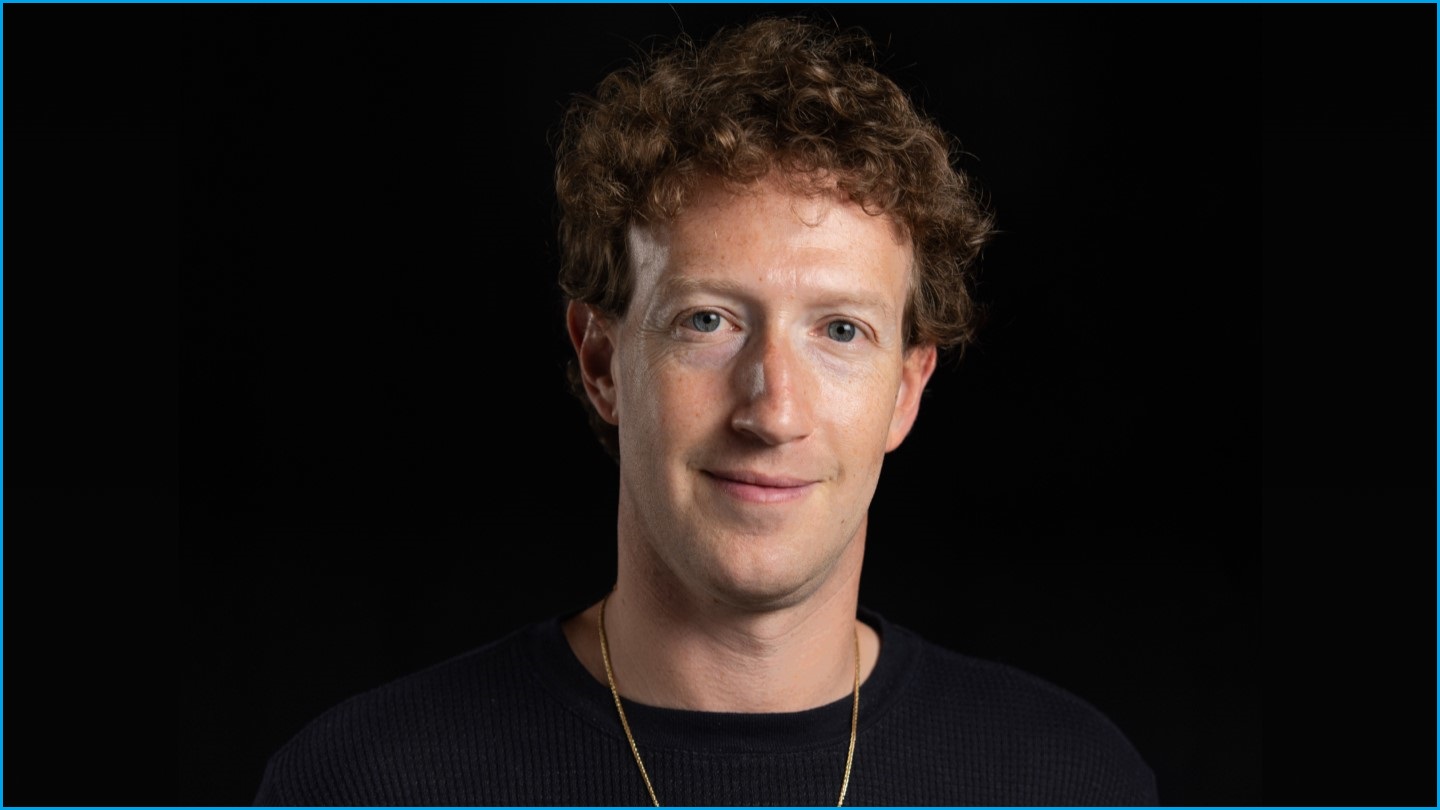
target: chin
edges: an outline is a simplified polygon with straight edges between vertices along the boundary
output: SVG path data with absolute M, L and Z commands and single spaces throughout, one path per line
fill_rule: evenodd
M 714 597 L 717 601 L 734 609 L 746 612 L 766 612 L 788 608 L 802 603 L 813 592 L 815 588 L 800 588 L 772 583 L 738 583 L 716 583 L 713 589 Z
M 804 560 L 774 550 L 770 553 L 741 555 L 739 559 L 712 559 L 704 570 L 706 588 L 718 601 L 736 608 L 751 610 L 773 610 L 799 604 L 812 595 L 835 573 L 838 558 L 821 560 Z

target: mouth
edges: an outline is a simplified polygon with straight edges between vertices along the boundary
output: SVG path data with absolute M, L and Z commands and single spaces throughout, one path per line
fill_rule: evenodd
M 702 470 L 705 477 L 724 493 L 740 501 L 759 504 L 771 504 L 791 502 L 803 498 L 817 485 L 817 481 L 785 476 L 772 476 L 741 470 Z

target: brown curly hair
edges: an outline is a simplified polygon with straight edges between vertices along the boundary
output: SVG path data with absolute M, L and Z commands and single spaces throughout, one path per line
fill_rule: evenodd
M 702 47 L 683 36 L 669 48 L 606 76 L 592 97 L 576 97 L 563 120 L 555 174 L 559 208 L 560 287 L 570 299 L 590 304 L 609 317 L 624 317 L 632 291 L 625 236 L 633 223 L 666 221 L 676 216 L 699 181 L 713 176 L 743 186 L 777 170 L 799 187 L 831 182 L 872 215 L 888 214 L 913 239 L 915 270 L 905 314 L 906 344 L 962 347 L 973 339 L 977 312 L 968 289 L 972 266 L 993 229 L 991 216 L 967 176 L 953 165 L 946 135 L 920 114 L 902 89 L 875 69 L 875 46 L 860 30 L 837 31 L 800 19 L 769 18 L 720 32 Z M 603 445 L 618 461 L 618 431 L 598 416 L 580 384 L 577 364 L 572 361 L 568 375 Z

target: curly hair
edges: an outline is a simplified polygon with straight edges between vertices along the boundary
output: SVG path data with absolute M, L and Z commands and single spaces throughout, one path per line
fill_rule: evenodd
M 904 319 L 907 346 L 962 347 L 973 340 L 977 311 L 969 291 L 971 271 L 994 222 L 969 178 L 953 165 L 947 135 L 917 111 L 908 95 L 875 68 L 875 47 L 860 30 L 836 31 L 799 19 L 767 18 L 720 32 L 702 47 L 684 36 L 662 51 L 605 77 L 592 97 L 577 96 L 566 113 L 560 134 L 555 175 L 559 209 L 560 286 L 568 298 L 592 305 L 604 315 L 623 318 L 629 303 L 632 283 L 625 237 L 631 224 L 673 220 L 701 179 L 713 178 L 744 186 L 777 171 L 797 186 L 831 184 L 872 215 L 889 215 L 911 238 L 916 262 Z M 573 360 L 568 374 L 602 444 L 618 461 L 617 428 L 601 420 L 586 396 Z

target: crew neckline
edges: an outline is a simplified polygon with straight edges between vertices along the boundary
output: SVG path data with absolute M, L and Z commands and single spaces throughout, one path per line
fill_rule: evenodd
M 656 707 L 621 698 L 635 739 L 646 748 L 722 752 L 763 752 L 796 751 L 842 744 L 849 739 L 852 701 L 851 695 L 828 704 L 799 712 L 759 713 L 706 712 Z M 543 621 L 532 628 L 528 646 L 547 689 L 572 712 L 604 734 L 624 740 L 609 688 L 592 677 L 570 648 L 561 625 L 569 614 Z M 875 630 L 882 640 L 877 661 L 860 689 L 859 729 L 861 733 L 881 719 L 900 696 L 913 673 L 920 648 L 914 635 L 886 621 L 877 613 L 861 607 L 857 617 Z

